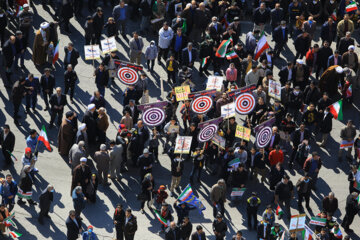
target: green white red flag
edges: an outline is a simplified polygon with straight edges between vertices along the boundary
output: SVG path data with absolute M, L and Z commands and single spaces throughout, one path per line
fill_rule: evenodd
M 314 234 L 312 230 L 306 225 L 305 224 L 305 228 L 302 232 L 302 239 L 305 240 L 311 240 L 313 239 L 312 235 Z
M 343 235 L 342 237 L 342 233 L 340 229 L 340 228 L 335 229 L 335 227 L 333 227 L 331 231 L 331 233 L 333 233 L 335 237 L 335 238 L 340 239 L 342 239 Z
M 208 62 L 208 58 L 210 57 L 206 57 L 204 58 L 203 59 L 201 65 L 201 66 L 203 69 Z
M 160 213 L 156 210 L 154 210 L 156 218 L 160 221 L 160 223 L 164 225 L 166 227 L 168 227 L 167 220 L 162 217 Z
M 331 112 L 336 120 L 337 118 L 340 122 L 341 121 L 343 120 L 342 105 L 342 100 L 340 100 L 336 102 L 329 106 L 330 110 L 330 114 Z
M 227 61 L 228 60 L 234 59 L 239 57 L 238 56 L 235 51 L 230 51 L 230 52 L 226 54 Z
M 10 231 L 9 234 L 12 238 L 16 239 L 22 236 L 23 235 L 19 233 L 14 231 Z
M 227 40 L 223 40 L 219 46 L 217 50 L 216 55 L 218 57 L 223 58 L 225 57 L 228 46 L 233 42 L 232 38 L 231 37 Z
M 309 224 L 321 226 L 326 226 L 326 218 L 314 217 L 312 217 L 309 223 Z
M 276 209 L 276 215 L 279 216 L 283 215 L 284 213 L 279 204 Z
M 255 50 L 255 55 L 254 60 L 256 61 L 266 49 L 270 48 L 269 44 L 267 42 L 265 34 L 262 34 L 262 35 L 258 41 L 257 46 Z
M 51 151 L 51 147 L 49 142 L 48 139 L 45 127 L 46 126 L 42 126 L 42 128 L 40 134 L 38 138 L 38 141 L 44 142 L 43 143 L 48 150 Z
M 20 198 L 31 199 L 32 195 L 32 191 L 30 192 L 23 192 L 19 187 L 18 190 L 17 194 Z
M 53 61 L 52 59 L 52 64 L 55 64 L 59 57 L 59 41 L 61 40 L 59 40 L 55 48 L 54 52 Z
M 350 12 L 358 10 L 357 9 L 357 7 L 356 2 L 354 2 L 350 3 L 350 4 L 346 6 L 346 12 Z

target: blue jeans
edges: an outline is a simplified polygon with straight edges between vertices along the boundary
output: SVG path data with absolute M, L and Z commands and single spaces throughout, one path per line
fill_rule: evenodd
M 31 107 L 34 109 L 35 109 L 37 102 L 37 94 L 33 94 L 31 95 L 26 95 L 26 109 L 29 109 L 30 107 L 30 100 L 32 103 Z

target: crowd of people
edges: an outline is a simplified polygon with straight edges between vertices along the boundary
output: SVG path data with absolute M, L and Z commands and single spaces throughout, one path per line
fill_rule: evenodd
M 341 220 L 334 217 L 339 209 L 338 200 L 333 192 L 329 192 L 313 214 L 310 204 L 311 194 L 317 191 L 317 180 L 322 167 L 321 153 L 311 150 L 316 145 L 327 150 L 334 118 L 341 120 L 341 108 L 350 107 L 360 83 L 358 76 L 359 64 L 353 35 L 360 22 L 357 4 L 349 0 L 235 1 L 187 1 L 175 0 L 107 1 L 87 0 L 89 15 L 84 17 L 83 0 L 41 0 L 44 8 L 54 8 L 56 21 L 44 21 L 33 34 L 34 20 L 39 18 L 31 9 L 36 1 L 16 0 L 0 0 L 0 38 L 5 74 L 4 85 L 11 90 L 14 126 L 21 127 L 20 108 L 25 97 L 25 118 L 37 113 L 38 99 L 42 95 L 45 110 L 50 112 L 48 129 L 58 128 L 57 149 L 59 154 L 68 161 L 72 175 L 70 190 L 73 206 L 66 221 L 67 239 L 95 239 L 96 234 L 92 225 L 83 229 L 82 212 L 88 204 L 96 204 L 98 186 L 108 187 L 113 182 L 129 177 L 128 172 L 130 167 L 138 170 L 140 215 L 145 213 L 145 205 L 161 222 L 160 236 L 168 240 L 206 240 L 205 232 L 201 224 L 193 228 L 189 212 L 197 207 L 192 204 L 176 200 L 184 188 L 182 178 L 194 188 L 207 181 L 201 175 L 205 171 L 216 179 L 208 196 L 213 208 L 213 234 L 217 240 L 226 239 L 245 240 L 241 229 L 232 237 L 228 231 L 229 220 L 225 216 L 225 203 L 228 199 L 236 206 L 243 197 L 247 213 L 247 231 L 257 231 L 257 239 L 276 240 L 287 234 L 284 239 L 298 239 L 295 231 L 288 232 L 278 223 L 281 218 L 288 224 L 292 215 L 290 205 L 297 200 L 298 212 L 304 213 L 303 199 L 310 218 L 316 216 L 327 221 L 312 228 L 316 238 L 322 240 L 351 239 L 340 231 L 339 224 L 350 237 L 354 230 L 349 228 L 359 211 L 360 176 L 359 163 L 360 140 L 350 115 L 340 134 L 341 141 L 337 158 L 338 162 L 347 161 L 351 169 L 348 176 L 349 192 L 346 201 L 345 214 Z M 67 34 L 72 34 L 70 20 L 74 17 L 85 20 L 83 43 L 87 45 L 99 44 L 104 34 L 129 47 L 128 58 L 132 66 L 144 65 L 136 84 L 125 86 L 120 102 L 123 106 L 121 119 L 114 119 L 107 112 L 106 89 L 117 85 L 116 73 L 120 56 L 113 50 L 101 60 L 94 72 L 93 93 L 83 114 L 64 110 L 79 97 L 77 93 L 79 78 L 75 70 L 80 54 L 71 41 L 61 53 L 63 70 L 55 67 L 58 59 L 58 27 Z M 35 166 L 39 152 L 48 147 L 43 133 L 32 129 L 26 140 L 26 148 L 21 158 L 22 168 L 19 181 L 15 181 L 9 173 L 1 181 L 0 230 L 5 234 L 7 226 L 3 221 L 13 210 L 16 203 L 21 206 L 27 203 L 40 206 L 38 222 L 44 225 L 44 218 L 50 218 L 49 213 L 53 200 L 54 186 L 50 185 L 40 194 L 38 203 L 31 195 L 34 175 L 40 172 Z M 229 92 L 255 85 L 251 92 L 257 102 L 254 110 L 242 118 L 231 117 L 220 122 L 217 134 L 225 140 L 225 147 L 212 141 L 202 142 L 198 139 L 199 124 L 222 116 L 221 107 L 235 101 Z M 154 67 L 157 63 L 168 74 L 159 78 L 166 79 L 171 88 L 166 97 L 167 104 L 164 108 L 165 120 L 154 127 L 149 127 L 143 119 L 139 105 L 149 102 L 149 76 L 156 74 Z M 208 112 L 201 114 L 194 112 L 190 100 L 177 101 L 175 87 L 188 85 L 192 92 L 203 91 L 208 76 L 223 76 L 222 90 L 210 95 L 214 103 Z M 145 239 L 135 235 L 139 225 L 133 210 L 118 203 L 114 211 L 113 220 L 117 240 Z M 260 147 L 253 141 L 246 141 L 235 136 L 238 125 L 251 129 L 251 134 L 256 138 L 255 127 L 273 118 L 271 138 L 265 147 Z M 271 191 L 273 198 L 262 214 L 259 207 L 263 204 L 257 192 L 245 192 L 242 197 L 230 195 L 233 189 L 250 188 L 257 180 Z M 6 123 L 0 135 L 0 141 L 5 165 L 11 165 L 16 138 Z M 160 154 L 165 154 L 171 159 L 171 179 L 167 182 L 155 182 L 152 169 L 159 168 Z M 24 61 L 28 48 L 32 48 L 32 62 L 43 74 L 37 78 L 34 73 L 19 76 L 13 73 L 25 68 Z M 177 136 L 192 136 L 189 155 L 174 153 Z M 269 96 L 272 80 L 281 84 L 280 99 Z M 259 49 L 263 34 L 274 41 L 274 49 Z M 107 136 L 110 119 L 119 122 L 117 136 Z M 288 63 L 280 69 L 278 76 L 273 75 L 274 66 L 284 56 Z M 301 177 L 295 181 L 285 172 L 296 168 Z M 251 18 L 251 32 L 242 32 L 242 24 Z M 129 33 L 130 21 L 136 23 L 136 31 Z M 63 84 L 54 77 L 60 72 L 64 77 Z M 184 172 L 185 165 L 192 165 L 190 175 Z M 334 111 L 333 103 L 342 104 L 339 111 Z M 288 46 L 292 44 L 296 52 L 291 56 Z M 229 169 L 229 163 L 236 159 L 239 163 Z M 229 43 L 224 54 L 219 54 L 225 44 Z M 114 10 L 105 13 L 108 3 Z M 6 27 L 11 23 L 15 30 Z M 318 36 L 321 44 L 315 43 Z M 145 39 L 151 42 L 147 47 Z M 240 39 L 245 34 L 245 42 Z

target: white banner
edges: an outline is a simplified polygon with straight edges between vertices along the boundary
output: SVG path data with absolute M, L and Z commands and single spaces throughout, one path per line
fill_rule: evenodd
M 104 54 L 117 50 L 115 37 L 109 37 L 111 38 L 106 38 L 108 39 L 101 40 L 101 46 L 103 54 Z
M 84 48 L 85 56 L 85 60 L 91 60 L 100 59 L 100 49 L 99 45 L 85 45 Z

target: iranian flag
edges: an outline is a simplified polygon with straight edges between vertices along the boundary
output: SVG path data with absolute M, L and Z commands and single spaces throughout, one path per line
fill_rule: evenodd
M 224 58 L 226 54 L 227 49 L 231 42 L 232 43 L 233 41 L 231 37 L 227 40 L 223 40 L 219 46 L 217 50 L 216 55 L 217 57 Z
M 13 220 L 12 219 L 8 219 L 4 221 L 5 226 L 7 227 L 14 226 L 12 227 L 17 227 L 17 226 Z
M 59 41 L 61 40 L 59 40 L 56 46 L 54 51 L 54 55 L 53 59 L 52 64 L 55 64 L 59 57 Z
M 208 62 L 208 58 L 210 57 L 207 57 L 203 58 L 201 65 L 202 68 L 204 68 Z
M 335 237 L 335 238 L 340 239 L 342 239 L 343 235 L 342 237 L 342 233 L 340 229 L 340 228 L 335 229 L 335 227 L 333 227 L 331 231 L 331 233 L 333 233 Z
M 15 239 L 20 237 L 23 235 L 19 233 L 14 231 L 10 231 L 9 234 L 11 237 Z
M 256 61 L 260 56 L 266 49 L 270 48 L 269 44 L 267 42 L 265 34 L 263 33 L 259 40 L 257 44 L 257 46 L 255 50 L 255 55 L 254 60 Z
M 38 141 L 44 142 L 43 143 L 49 151 L 51 151 L 51 147 L 49 142 L 48 139 L 45 127 L 43 124 L 39 137 L 38 136 Z
M 307 240 L 311 240 L 313 239 L 312 234 L 313 236 L 313 231 L 306 225 L 305 224 L 305 228 L 302 232 L 302 239 Z
M 352 85 L 350 85 L 346 91 L 346 98 L 348 98 L 352 96 Z
M 233 59 L 238 58 L 238 55 L 234 52 L 236 51 L 232 51 L 226 54 L 226 58 L 229 60 Z
M 28 192 L 23 192 L 19 187 L 18 190 L 17 194 L 20 198 L 31 199 L 32 195 L 32 191 Z
M 353 186 L 355 188 L 358 190 L 360 190 L 360 182 L 359 182 L 356 180 L 355 179 Z M 358 203 L 360 203 L 359 200 L 358 198 Z
M 241 197 L 243 195 L 246 190 L 246 188 L 232 188 L 231 196 Z
M 335 9 L 331 15 L 332 18 L 335 22 L 337 20 L 336 9 Z
M 276 215 L 279 216 L 283 215 L 284 213 L 279 204 L 276 209 Z
M 177 200 L 181 202 L 182 202 L 186 201 L 189 197 L 190 196 L 194 193 L 193 192 L 190 184 L 187 185 L 187 186 L 180 195 Z
M 350 4 L 346 6 L 346 12 L 356 11 L 357 9 L 357 7 L 356 2 L 354 2 L 350 3 Z
M 342 100 L 340 100 L 338 101 L 328 107 L 330 108 L 330 113 L 332 113 L 335 119 L 339 119 L 337 120 L 341 121 L 343 120 L 342 107 Z
M 154 210 L 155 214 L 157 218 L 161 223 L 162 224 L 166 227 L 168 227 L 167 220 L 162 217 L 160 213 L 156 210 Z
M 14 160 L 14 162 L 18 160 L 17 159 L 9 150 L 6 150 L 10 155 L 10 156 L 13 162 Z
M 313 225 L 324 226 L 326 226 L 326 218 L 314 217 L 312 217 L 309 223 Z

